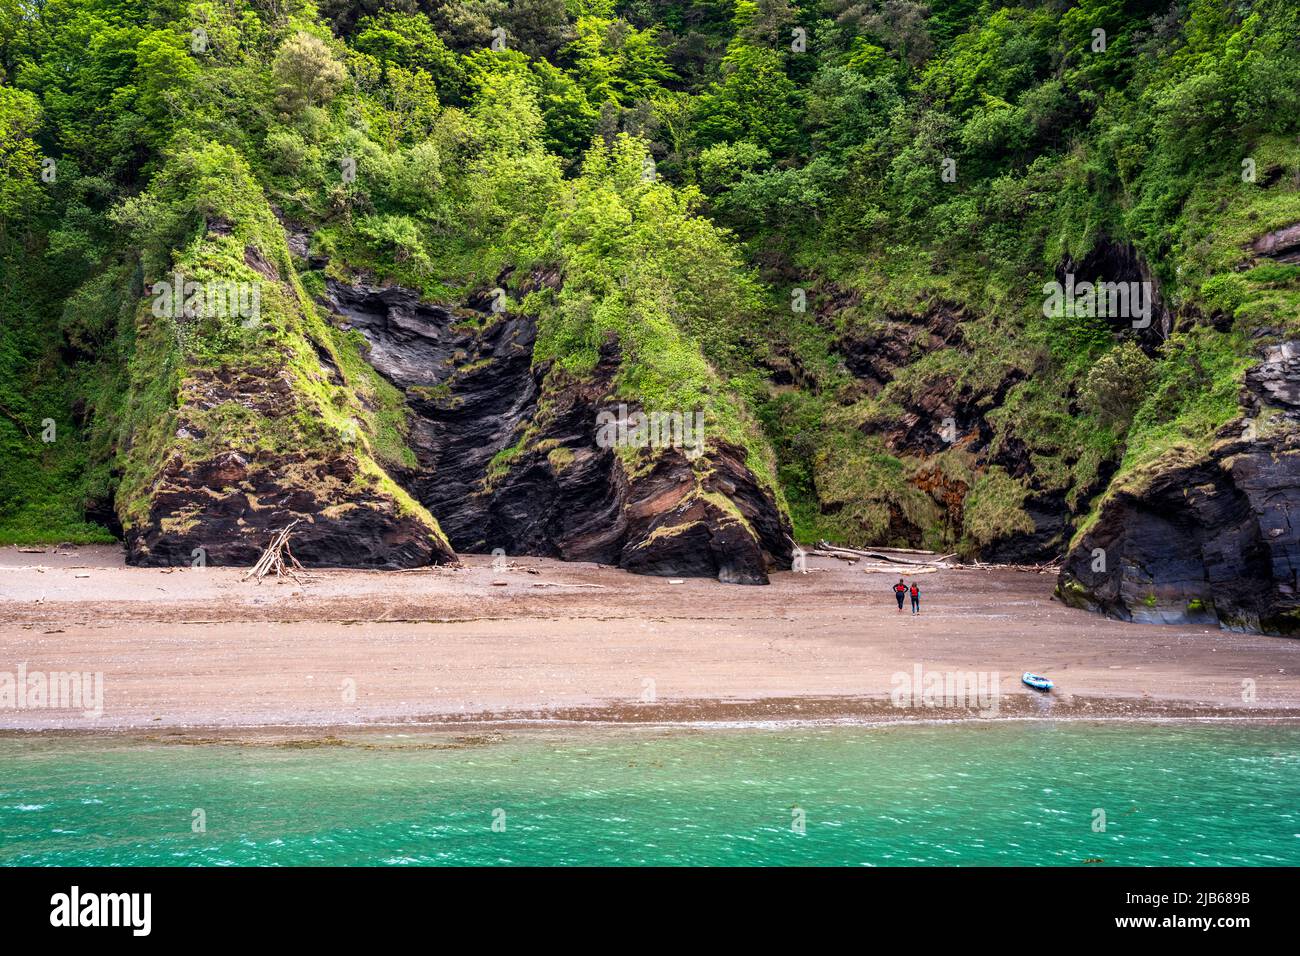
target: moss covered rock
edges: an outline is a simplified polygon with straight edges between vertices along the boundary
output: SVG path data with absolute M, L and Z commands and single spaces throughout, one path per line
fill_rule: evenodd
M 177 151 L 130 214 L 141 245 L 144 294 L 134 315 L 127 390 L 118 409 L 103 409 L 93 426 L 113 434 L 119 484 L 114 501 L 132 563 L 252 564 L 274 529 L 302 518 L 291 540 L 294 552 L 305 565 L 397 568 L 454 560 L 454 553 L 434 518 L 393 480 L 379 461 L 388 425 L 382 398 L 318 315 L 292 269 L 283 231 L 244 165 L 230 149 L 197 142 Z
M 1300 391 L 1300 369 L 1294 359 L 1300 348 L 1289 343 L 1265 349 L 1260 364 L 1245 376 L 1242 418 L 1224 426 L 1209 449 L 1175 448 L 1117 484 L 1105 498 L 1095 519 L 1074 543 L 1061 572 L 1056 594 L 1066 603 L 1128 620 L 1168 623 L 1216 623 L 1228 629 L 1291 635 L 1300 630 L 1300 479 Z

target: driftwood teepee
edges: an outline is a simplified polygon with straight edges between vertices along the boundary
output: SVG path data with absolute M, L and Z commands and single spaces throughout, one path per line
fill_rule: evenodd
M 243 577 L 241 581 L 253 576 L 259 584 L 267 574 L 274 572 L 277 580 L 286 575 L 290 577 L 296 582 L 301 583 L 307 578 L 306 571 L 293 554 L 289 545 L 290 534 L 295 526 L 300 523 L 301 519 L 295 519 L 292 523 L 274 533 L 271 541 L 255 565 Z

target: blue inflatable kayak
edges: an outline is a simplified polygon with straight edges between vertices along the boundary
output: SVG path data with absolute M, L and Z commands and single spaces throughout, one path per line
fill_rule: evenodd
M 1028 672 L 1025 672 L 1022 676 L 1022 682 L 1027 685 L 1035 689 L 1045 691 L 1051 691 L 1054 687 L 1053 682 L 1048 678 Z

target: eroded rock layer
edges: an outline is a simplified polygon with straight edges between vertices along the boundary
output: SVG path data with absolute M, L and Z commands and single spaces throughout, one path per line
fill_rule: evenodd
M 606 341 L 594 371 L 578 379 L 532 359 L 537 326 L 532 316 L 453 309 L 422 303 L 410 289 L 330 282 L 325 306 L 370 341 L 369 362 L 404 392 L 412 416 L 409 440 L 419 466 L 399 477 L 412 494 L 433 513 L 457 550 L 540 556 L 614 564 L 639 573 L 714 577 L 733 583 L 766 584 L 768 569 L 790 565 L 790 528 L 772 496 L 745 465 L 745 450 L 715 440 L 694 460 L 681 448 L 644 449 L 630 454 L 597 443 L 598 415 L 621 404 L 612 392 L 621 357 L 616 340 Z
M 978 556 L 991 561 L 1046 561 L 1062 553 L 1072 518 L 1059 489 L 1041 487 L 1029 451 L 1015 433 L 1014 421 L 996 433 L 989 416 L 1003 406 L 1009 393 L 1029 377 L 1022 368 L 988 362 L 989 373 L 982 382 L 958 381 L 960 368 L 914 378 L 918 384 L 897 388 L 900 376 L 911 376 L 912 366 L 932 354 L 949 350 L 969 355 L 972 366 L 977 360 L 966 340 L 962 325 L 972 317 L 957 305 L 940 302 L 919 313 L 891 313 L 864 329 L 851 326 L 838 334 L 835 346 L 858 385 L 842 394 L 844 401 L 883 394 L 890 400 L 861 420 L 860 431 L 880 438 L 883 450 L 906 464 L 907 483 L 933 500 L 935 512 L 927 517 L 945 528 L 949 539 L 938 547 L 956 547 L 961 536 L 969 494 L 981 475 L 994 466 L 1025 486 L 1023 509 L 1028 525 L 980 544 Z M 909 520 L 901 508 L 893 507 L 887 538 L 914 547 L 927 546 L 924 521 Z M 965 469 L 944 468 L 941 455 L 961 455 Z M 829 324 L 843 303 L 833 303 L 825 319 Z
M 398 568 L 455 561 L 455 555 L 421 516 L 403 511 L 398 501 L 363 475 L 358 459 L 345 448 L 333 455 L 260 450 L 253 444 L 224 447 L 209 442 L 210 413 L 228 406 L 251 411 L 273 421 L 297 411 L 294 391 L 283 372 L 254 368 L 238 372 L 196 372 L 185 382 L 175 424 L 174 446 L 151 487 L 144 519 L 126 526 L 128 563 L 153 565 L 198 564 L 252 566 L 274 530 L 298 519 L 292 541 L 294 555 L 305 565 Z

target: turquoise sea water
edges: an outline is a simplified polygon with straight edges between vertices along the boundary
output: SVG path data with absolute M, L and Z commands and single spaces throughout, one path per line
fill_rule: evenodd
M 510 864 L 914 865 L 919 864 L 1058 865 L 1300 865 L 1300 727 L 1238 724 L 978 723 L 787 729 L 655 729 L 511 731 L 479 739 L 427 734 L 368 733 L 351 737 L 347 746 L 318 747 L 154 744 L 112 738 L 0 739 L 0 863 L 105 865 Z M 202 810 L 207 832 L 194 832 L 195 810 Z M 1097 809 L 1105 812 L 1105 832 L 1094 831 Z

